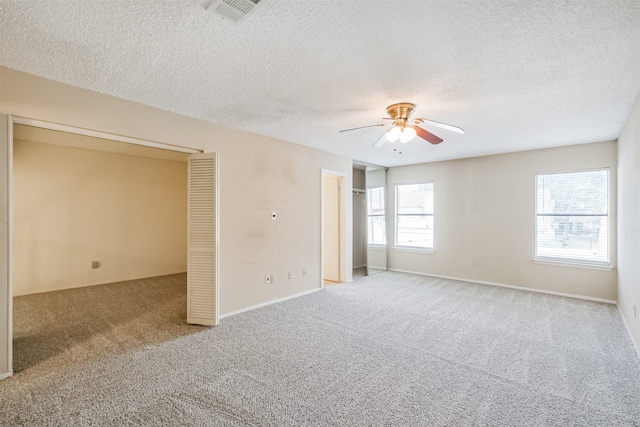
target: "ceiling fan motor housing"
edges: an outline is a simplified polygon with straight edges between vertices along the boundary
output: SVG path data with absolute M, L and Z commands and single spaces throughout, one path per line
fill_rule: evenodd
M 416 105 L 411 103 L 397 103 L 387 107 L 387 112 L 392 119 L 397 120 L 408 120 L 414 112 Z

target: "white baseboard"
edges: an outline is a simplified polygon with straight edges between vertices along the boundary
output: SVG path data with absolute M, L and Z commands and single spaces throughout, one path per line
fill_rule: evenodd
M 243 313 L 274 304 L 313 293 L 320 291 L 324 288 L 315 288 L 310 290 L 304 291 L 299 293 L 276 299 L 270 300 L 270 301 L 251 306 L 238 310 L 228 313 L 220 315 L 218 319 L 221 319 Z
M 499 283 L 482 281 L 446 276 L 411 271 L 395 269 L 387 269 L 391 271 L 426 276 L 441 278 L 479 284 L 502 287 L 507 288 L 532 292 L 547 294 L 585 300 L 605 303 L 617 305 L 616 300 L 611 300 L 572 294 L 530 288 L 504 284 Z
M 152 276 L 147 275 L 140 277 L 136 276 L 129 278 L 124 278 L 120 280 L 111 280 L 107 282 L 104 282 L 88 284 L 75 285 L 59 287 L 55 287 L 43 289 L 39 289 L 31 290 L 26 293 L 21 292 L 19 293 L 13 293 L 14 297 L 38 294 L 64 290 L 76 289 L 94 286 L 98 286 L 123 282 L 148 279 L 159 277 L 181 274 L 186 274 L 186 271 L 178 271 L 176 272 L 170 272 L 162 274 L 156 274 Z
M 366 267 L 366 264 L 362 264 L 362 265 L 353 266 L 353 269 Z
M 635 341 L 630 328 L 629 327 L 625 317 L 621 310 L 619 304 L 618 306 L 618 310 L 623 321 L 625 327 L 636 352 L 636 354 L 640 359 L 640 352 L 638 348 L 638 344 Z
M 4 373 L 0 374 L 0 381 L 8 378 L 12 376 L 12 372 L 6 372 L 8 373 Z

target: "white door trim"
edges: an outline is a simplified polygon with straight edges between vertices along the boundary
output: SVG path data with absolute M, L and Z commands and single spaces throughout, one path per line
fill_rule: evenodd
M 93 137 L 144 146 L 192 154 L 202 153 L 203 150 L 158 142 L 99 131 L 87 129 L 61 124 L 49 122 L 28 118 L 16 116 L 10 116 L 12 121 L 12 129 L 14 124 L 18 124 L 64 132 L 86 136 Z
M 0 280 L 0 289 L 5 293 L 6 301 L 3 301 L 6 312 L 4 317 L 0 323 L 0 327 L 5 329 L 1 335 L 6 335 L 6 342 L 0 343 L 0 347 L 4 354 L 0 355 L 0 379 L 9 378 L 13 373 L 13 330 L 12 321 L 13 315 L 12 292 L 12 221 L 13 161 L 13 124 L 11 115 L 0 115 L 0 119 L 4 122 L 0 126 L 6 137 L 6 147 L 0 147 L 4 152 L 0 154 L 1 162 L 6 164 L 6 169 L 2 172 L 4 176 L 0 177 L 0 184 L 4 187 L 0 192 L 4 193 L 3 201 L 0 214 L 2 229 L 0 235 L 3 235 L 0 252 L 4 258 L 0 262 L 6 269 Z

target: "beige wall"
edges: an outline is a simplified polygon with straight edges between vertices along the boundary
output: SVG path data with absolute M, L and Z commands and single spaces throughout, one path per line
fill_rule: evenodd
M 13 284 L 13 296 L 182 272 L 186 271 L 186 225 L 187 179 L 186 162 L 179 162 L 14 140 L 13 229 L 14 233 Z M 91 269 L 91 261 L 99 261 L 100 268 Z
M 640 310 L 640 96 L 639 94 L 632 112 L 618 141 L 618 262 L 619 266 L 618 283 L 618 305 L 632 336 L 637 348 L 640 344 L 640 322 L 638 310 Z
M 604 271 L 555 265 L 534 264 L 535 196 L 534 176 L 536 172 L 552 172 L 604 167 L 611 168 L 611 228 L 610 255 L 612 265 L 616 266 L 616 173 L 617 151 L 615 142 L 598 143 L 524 152 L 393 168 L 388 171 L 387 178 L 388 222 L 388 261 L 390 269 L 401 270 L 557 292 L 609 300 L 616 300 L 617 271 Z M 395 210 L 394 198 L 395 184 L 433 181 L 435 202 L 435 252 L 429 253 L 394 249 L 393 231 Z
M 321 284 L 321 181 L 323 168 L 345 174 L 343 197 L 346 218 L 351 218 L 351 174 L 352 164 L 350 159 L 302 146 L 242 131 L 227 129 L 199 120 L 190 118 L 0 67 L 0 113 L 8 114 L 170 144 L 188 146 L 220 153 L 220 311 L 222 315 L 263 303 L 319 288 Z M 345 221 L 345 261 L 342 267 L 346 280 L 351 280 L 351 221 Z M 264 283 L 265 274 L 274 274 L 279 280 L 270 286 Z M 279 220 L 271 221 L 272 210 L 279 211 Z M 286 279 L 288 270 L 294 273 L 293 279 Z M 301 276 L 302 268 L 307 270 L 306 277 Z M 6 308 L 0 306 L 0 317 Z

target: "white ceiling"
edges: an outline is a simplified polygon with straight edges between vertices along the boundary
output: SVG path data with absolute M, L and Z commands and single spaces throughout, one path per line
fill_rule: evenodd
M 239 26 L 204 10 L 200 0 L 74 0 L 62 1 L 0 0 L 0 65 L 215 123 L 321 149 L 370 163 L 391 166 L 617 139 L 640 88 L 640 0 L 487 0 L 481 1 L 437 0 L 341 1 L 263 0 L 259 9 Z M 402 146 L 403 155 L 393 151 L 399 144 L 369 148 L 383 132 L 379 127 L 338 134 L 341 129 L 380 123 L 387 105 L 397 102 L 417 103 L 416 115 L 464 127 L 466 135 L 423 126 L 446 140 L 436 147 L 418 139 Z

